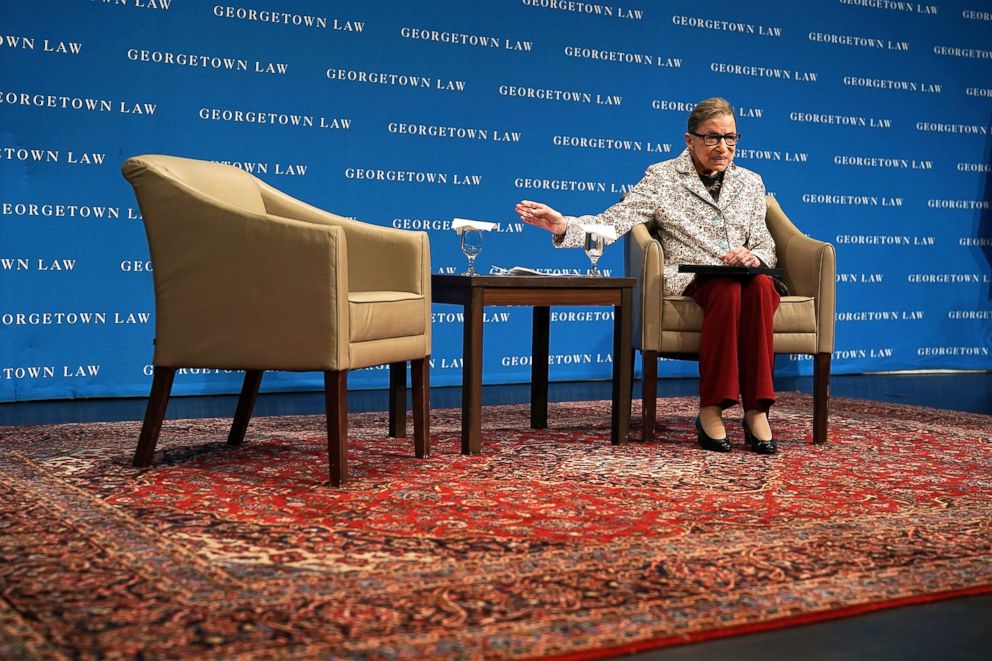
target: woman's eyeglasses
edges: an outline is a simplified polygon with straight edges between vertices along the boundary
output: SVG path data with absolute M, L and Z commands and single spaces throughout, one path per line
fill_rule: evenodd
M 729 148 L 735 146 L 740 139 L 741 133 L 715 134 L 717 133 L 700 134 L 693 132 L 689 134 L 699 137 L 703 139 L 703 144 L 707 146 L 715 146 L 720 142 L 721 138 Z

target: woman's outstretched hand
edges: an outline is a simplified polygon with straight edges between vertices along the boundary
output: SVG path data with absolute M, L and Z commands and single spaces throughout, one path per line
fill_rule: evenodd
M 515 211 L 520 217 L 522 221 L 547 230 L 555 234 L 562 234 L 566 231 L 567 226 L 563 216 L 556 210 L 542 203 L 524 200 L 516 204 Z

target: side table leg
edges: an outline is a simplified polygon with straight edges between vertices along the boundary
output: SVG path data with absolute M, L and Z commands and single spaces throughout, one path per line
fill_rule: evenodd
M 631 343 L 631 324 L 632 292 L 630 288 L 623 288 L 621 292 L 621 304 L 614 307 L 613 394 L 611 424 L 611 444 L 617 445 L 627 442 L 630 421 L 632 360 Z
M 533 311 L 532 342 L 531 386 L 531 428 L 538 429 L 547 429 L 548 406 L 549 350 L 550 306 L 534 306 Z
M 481 451 L 481 414 L 483 323 L 483 290 L 472 286 L 465 306 L 463 339 L 462 430 L 461 453 L 467 455 L 478 455 Z

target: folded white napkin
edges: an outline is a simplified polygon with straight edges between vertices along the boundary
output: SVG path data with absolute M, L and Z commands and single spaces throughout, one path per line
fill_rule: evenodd
M 579 226 L 584 232 L 600 236 L 609 241 L 615 241 L 618 237 L 615 228 L 609 225 L 597 224 L 579 224 Z
M 451 227 L 460 233 L 464 228 L 475 229 L 485 231 L 489 231 L 497 227 L 497 223 L 491 222 L 459 218 L 454 218 L 452 222 Z

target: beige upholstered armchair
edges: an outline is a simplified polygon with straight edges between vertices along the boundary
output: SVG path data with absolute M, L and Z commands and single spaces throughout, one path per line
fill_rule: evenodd
M 264 370 L 323 371 L 324 377 L 331 485 L 345 484 L 347 477 L 347 374 L 351 369 L 390 364 L 390 436 L 405 436 L 406 366 L 411 363 L 415 455 L 423 458 L 429 455 L 429 356 L 431 348 L 431 306 L 429 244 L 426 234 L 365 224 L 319 210 L 277 190 L 238 168 L 222 164 L 161 155 L 147 155 L 128 159 L 121 168 L 134 189 L 144 221 L 154 272 L 156 323 L 153 384 L 133 465 L 150 466 L 177 368 L 244 369 L 246 376 L 227 443 L 242 444 Z
M 775 242 L 778 262 L 791 295 L 783 297 L 774 317 L 774 350 L 776 354 L 810 354 L 813 360 L 814 392 L 813 439 L 817 444 L 825 442 L 827 435 L 827 413 L 830 361 L 834 345 L 835 277 L 835 252 L 831 244 L 815 240 L 801 233 L 784 213 L 774 197 L 767 196 L 766 223 Z M 643 438 L 652 438 L 655 429 L 658 367 L 658 356 L 680 359 L 698 359 L 702 310 L 691 298 L 683 296 L 662 296 L 663 288 L 664 253 L 659 242 L 652 236 L 656 229 L 651 223 L 635 226 L 625 239 L 625 273 L 637 279 L 634 298 L 633 348 L 641 350 L 643 359 Z

